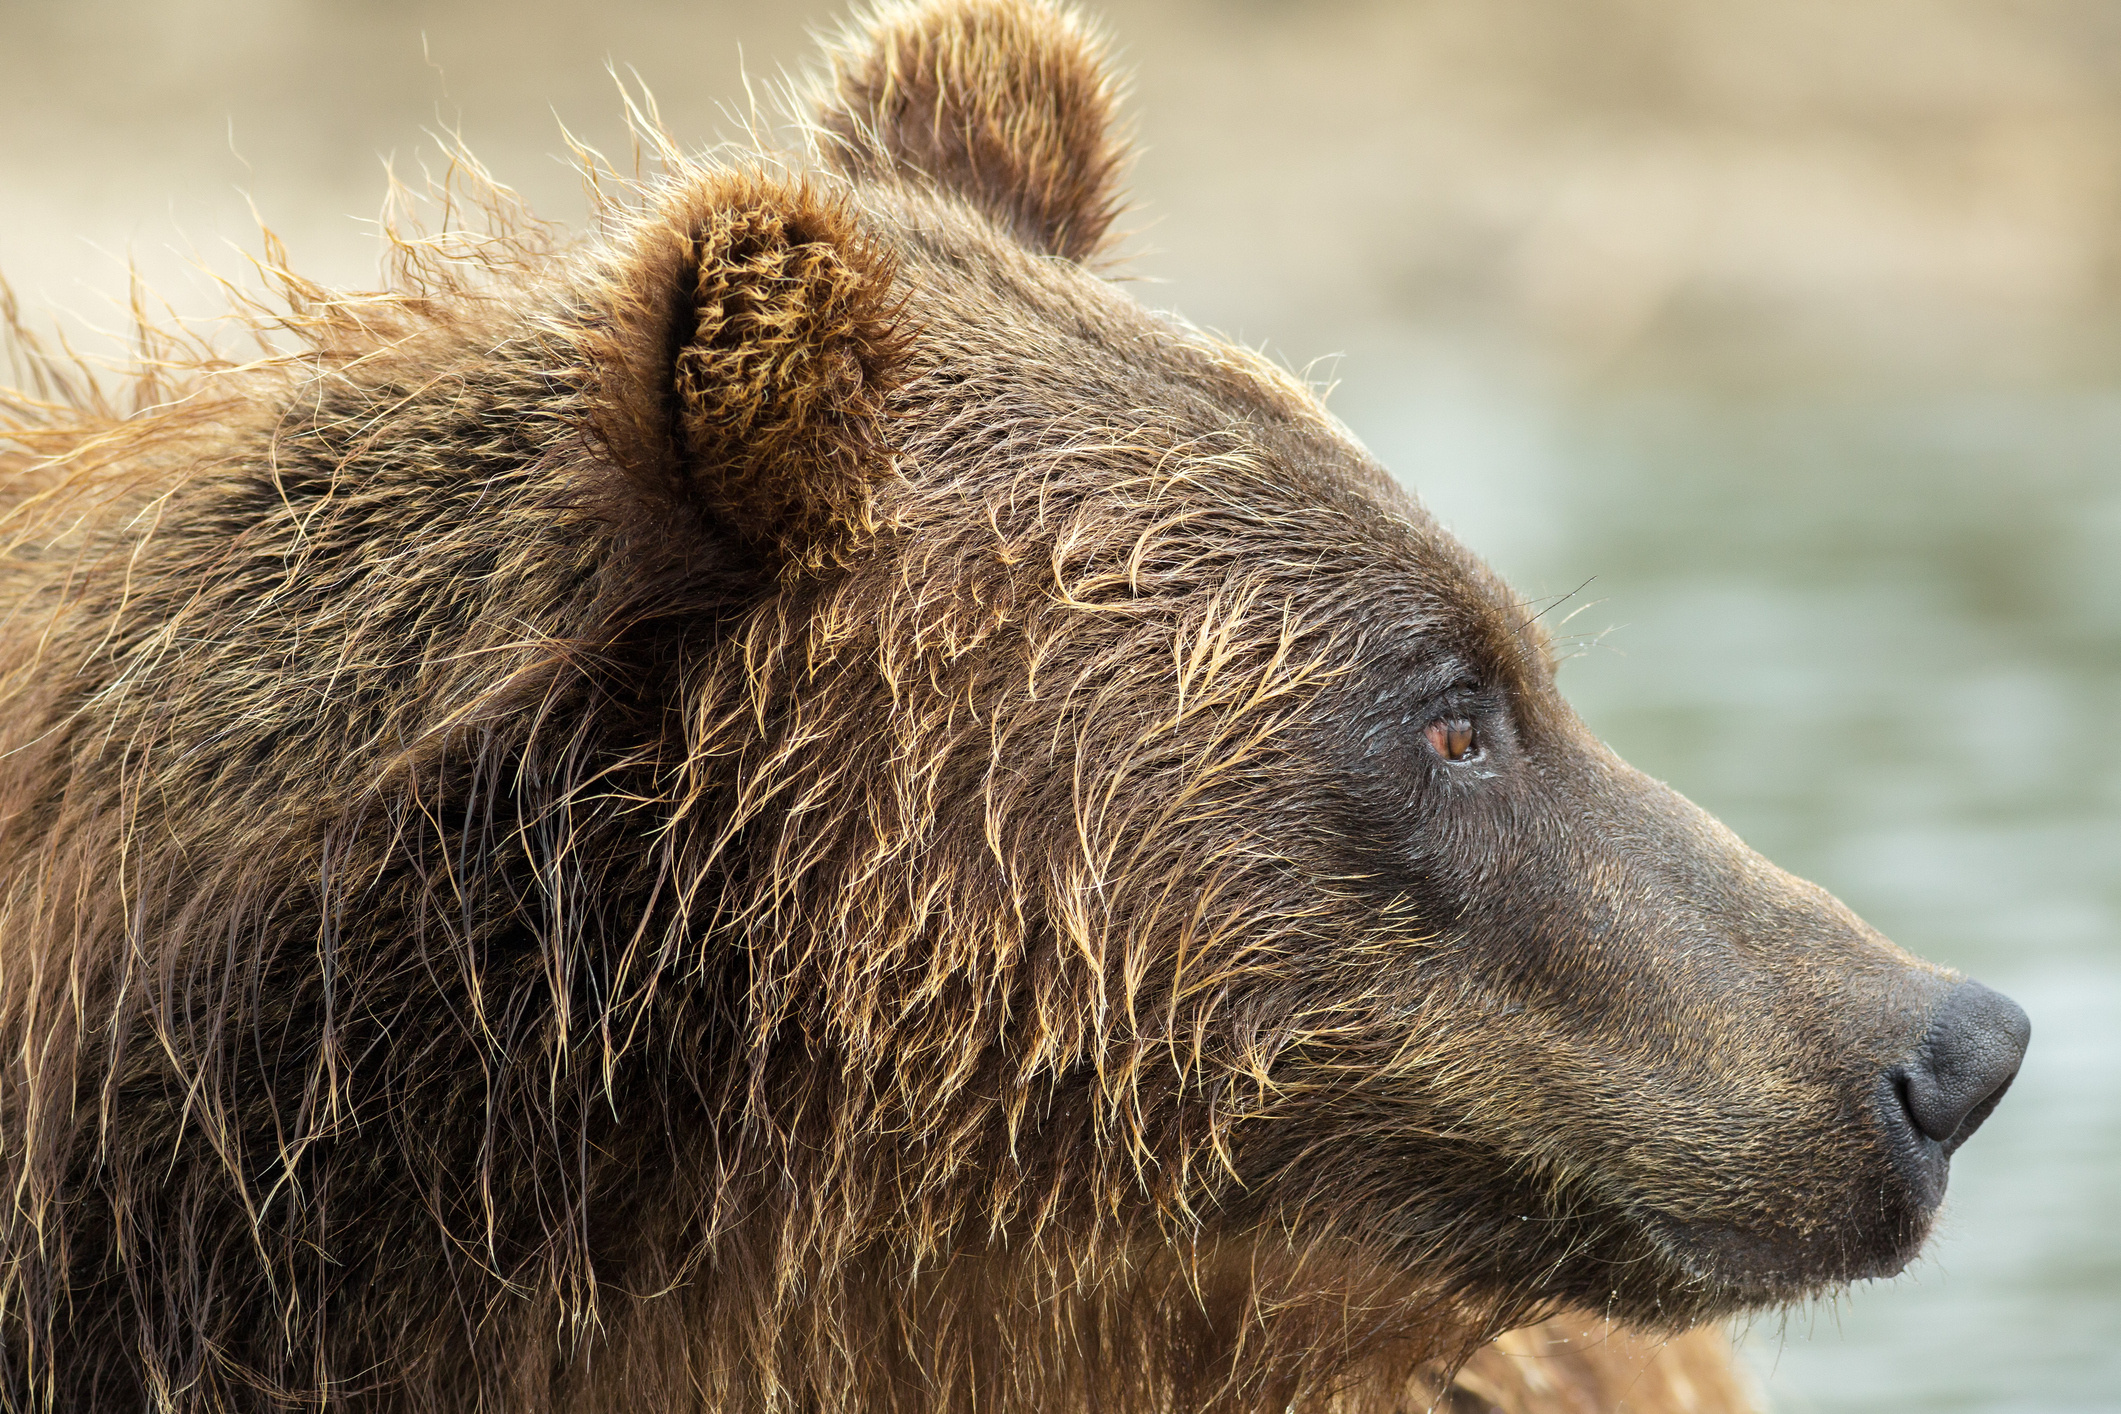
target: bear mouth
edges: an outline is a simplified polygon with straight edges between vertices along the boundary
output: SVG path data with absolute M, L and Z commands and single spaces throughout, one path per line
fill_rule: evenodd
M 1719 1214 L 1686 1213 L 1659 1206 L 1634 1186 L 1608 1178 L 1585 1186 L 1568 1216 L 1552 1215 L 1557 1227 L 1577 1234 L 1566 1254 L 1549 1251 L 1545 1279 L 1566 1289 L 1570 1301 L 1647 1327 L 1676 1329 L 1702 1320 L 1738 1315 L 1807 1300 L 1860 1281 L 1892 1277 L 1903 1271 L 1922 1251 L 1939 1207 L 1927 1188 L 1891 1164 L 1849 1173 L 1838 1200 L 1816 1202 L 1781 1219 L 1749 1203 L 1738 1221 Z
M 1658 1211 L 1642 1214 L 1637 1223 L 1663 1263 L 1693 1289 L 1714 1314 L 1730 1314 L 1802 1300 L 1859 1281 L 1892 1277 L 1903 1271 L 1923 1249 L 1936 1209 L 1935 1205 L 1888 1203 L 1872 1223 L 1822 1223 L 1765 1230 L 1722 1221 L 1678 1218 Z

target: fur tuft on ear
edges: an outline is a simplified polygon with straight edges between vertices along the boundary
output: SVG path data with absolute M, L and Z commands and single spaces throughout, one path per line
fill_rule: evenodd
M 1118 86 L 1107 65 L 1104 43 L 1074 11 L 1035 0 L 924 0 L 887 6 L 833 50 L 816 123 L 822 156 L 849 174 L 873 177 L 891 173 L 958 193 L 1002 224 L 1033 250 L 1080 260 L 1096 253 L 1119 209 L 1118 177 L 1130 154 L 1113 130 Z
M 591 356 L 598 371 L 597 432 L 619 467 L 640 490 L 698 499 L 749 542 L 801 560 L 839 531 L 870 529 L 870 487 L 892 468 L 886 436 L 887 397 L 897 380 L 903 355 L 891 257 L 862 237 L 853 210 L 805 183 L 754 170 L 700 172 L 641 218 L 607 274 Z

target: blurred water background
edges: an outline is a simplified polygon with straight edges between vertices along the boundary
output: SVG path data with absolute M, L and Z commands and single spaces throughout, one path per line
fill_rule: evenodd
M 1530 596 L 1567 596 L 1570 696 L 1625 756 L 1699 800 L 1781 864 L 1827 884 L 1891 937 L 2011 992 L 2035 1018 L 2034 1047 L 2013 1095 L 1957 1161 L 1942 1236 L 1911 1274 L 1750 1329 L 1748 1350 L 1783 1411 L 2089 1410 L 2121 1408 L 2121 468 L 2121 4 L 1951 0 L 1169 0 L 1104 11 L 1136 80 L 1131 110 L 1143 143 L 1130 274 L 1141 294 L 1334 380 L 1337 413 Z M 382 157 L 414 174 L 449 127 L 547 216 L 578 222 L 583 209 L 558 122 L 616 157 L 627 149 L 608 63 L 638 72 L 687 142 L 736 133 L 745 90 L 804 60 L 831 6 L 469 0 L 441 7 L 381 0 L 0 0 L 0 266 L 29 310 L 68 309 L 73 336 L 93 349 L 122 324 L 128 258 L 180 312 L 217 306 L 197 264 L 240 277 L 257 207 L 309 275 L 372 283 Z

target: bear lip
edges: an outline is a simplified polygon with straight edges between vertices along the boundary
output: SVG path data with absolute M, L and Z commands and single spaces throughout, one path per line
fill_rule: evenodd
M 1647 1213 L 1642 1225 L 1663 1256 L 1697 1285 L 1710 1289 L 1713 1304 L 1731 1310 L 1783 1304 L 1853 1282 L 1894 1277 L 1906 1269 L 1925 1245 L 1936 1205 L 1924 1204 L 1910 1232 L 1881 1251 L 1859 1237 L 1889 1235 L 1812 1232 L 1794 1243 L 1788 1238 L 1721 1222 L 1683 1219 L 1661 1212 Z

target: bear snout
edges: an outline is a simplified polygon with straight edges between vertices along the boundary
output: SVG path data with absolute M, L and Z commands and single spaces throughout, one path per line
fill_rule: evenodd
M 1793 1294 L 1855 1280 L 1895 1275 L 1919 1254 L 1946 1193 L 1951 1156 L 1999 1104 L 2020 1067 L 2029 1038 L 2030 1020 L 2014 1002 L 1984 985 L 1947 974 L 1920 978 L 1927 1000 L 1910 1006 L 1904 995 L 1883 1009 L 1910 1038 L 1887 1049 L 1888 1061 L 1873 1061 L 1867 1096 L 1857 1075 L 1843 1074 L 1855 1084 L 1866 1138 L 1830 1159 L 1831 1143 L 1818 1152 L 1824 1189 L 1760 1210 L 1754 1223 L 1695 1218 L 1660 1224 L 1660 1233 L 1695 1276 L 1726 1288 L 1738 1306 L 1790 1299 Z M 1858 1002 L 1848 1012 L 1854 1017 L 1880 1014 Z M 1840 1197 L 1822 1206 L 1820 1197 L 1838 1186 Z M 1874 1044 L 1850 1039 L 1861 1053 Z
M 1976 1131 L 2001 1101 L 2020 1068 L 2029 1039 L 2030 1022 L 2023 1010 L 2007 997 L 1979 983 L 1965 980 L 1944 996 L 1911 1056 L 1888 1069 L 1878 1084 L 1875 1103 L 1880 1123 L 1891 1138 L 1900 1169 L 1927 1206 L 1933 1207 L 1943 1198 L 1950 1156 Z

